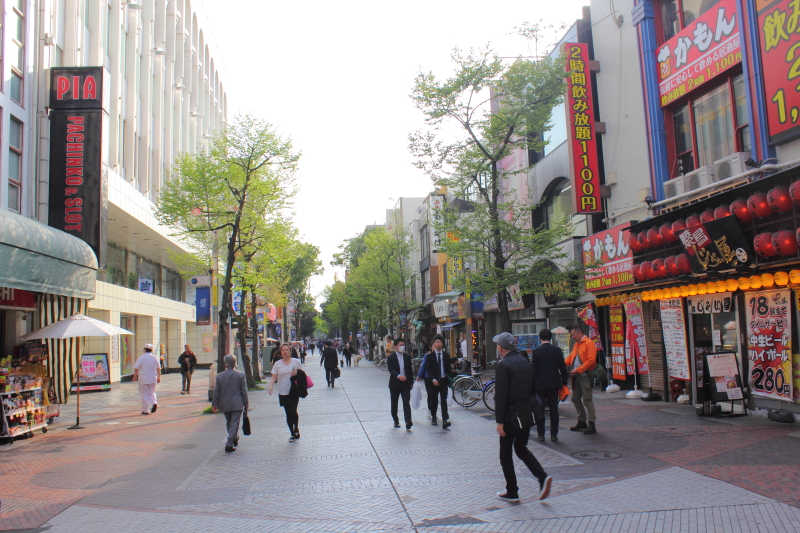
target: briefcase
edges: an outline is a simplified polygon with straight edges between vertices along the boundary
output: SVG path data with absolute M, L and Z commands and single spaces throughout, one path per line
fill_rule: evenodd
M 249 417 L 247 412 L 247 408 L 244 408 L 243 412 L 242 431 L 245 436 L 251 435 L 251 427 Z

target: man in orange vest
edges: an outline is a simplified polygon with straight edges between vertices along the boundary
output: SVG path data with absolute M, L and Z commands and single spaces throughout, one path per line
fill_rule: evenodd
M 585 335 L 580 325 L 576 325 L 571 328 L 570 335 L 575 342 L 572 351 L 565 361 L 566 366 L 570 371 L 572 382 L 572 400 L 578 414 L 578 424 L 570 428 L 570 431 L 581 431 L 587 435 L 596 433 L 595 420 L 595 408 L 592 395 L 592 381 L 587 373 L 597 367 L 597 351 L 595 343 Z M 587 423 L 587 411 L 588 413 L 588 426 Z

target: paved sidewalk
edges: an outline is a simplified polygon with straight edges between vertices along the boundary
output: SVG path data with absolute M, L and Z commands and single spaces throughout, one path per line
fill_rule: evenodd
M 69 405 L 47 434 L 0 448 L 0 528 L 56 532 L 138 532 L 149 529 L 174 532 L 275 531 L 459 532 L 463 531 L 610 532 L 800 532 L 800 462 L 798 428 L 757 418 L 718 420 L 698 418 L 686 406 L 625 400 L 621 395 L 597 394 L 599 435 L 587 436 L 567 431 L 575 416 L 572 404 L 563 405 L 559 443 L 530 443 L 530 448 L 555 480 L 552 497 L 543 502 L 534 501 L 538 485 L 521 463 L 517 464 L 522 500 L 518 505 L 499 501 L 494 494 L 504 488 L 493 417 L 481 404 L 470 410 L 451 407 L 452 428 L 431 427 L 424 409 L 416 410 L 413 431 L 393 428 L 389 414 L 388 375 L 366 360 L 358 367 L 344 368 L 336 389 L 327 388 L 316 357 L 308 357 L 305 367 L 317 384 L 299 404 L 301 439 L 292 444 L 278 400 L 264 392 L 251 393 L 253 436 L 242 437 L 238 451 L 224 454 L 224 424 L 221 415 L 201 415 L 207 405 L 205 372 L 195 373 L 193 396 L 179 395 L 180 375 L 167 374 L 159 388 L 159 412 L 143 417 L 134 384 L 114 385 L 114 392 L 83 395 L 81 420 L 88 429 L 72 431 L 65 429 L 74 423 L 74 404 Z

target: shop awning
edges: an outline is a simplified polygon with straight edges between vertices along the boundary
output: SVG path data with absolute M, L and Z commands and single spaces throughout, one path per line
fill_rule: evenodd
M 5 287 L 92 300 L 95 295 L 95 284 L 98 265 L 94 252 L 84 241 L 68 234 L 4 209 L 0 209 L 0 287 Z
M 462 323 L 464 321 L 459 320 L 442 325 L 441 328 L 443 330 L 449 330 L 458 325 Z
M 448 292 L 442 293 L 435 296 L 435 300 L 454 299 L 459 297 L 461 293 L 462 292 L 456 291 L 450 291 Z

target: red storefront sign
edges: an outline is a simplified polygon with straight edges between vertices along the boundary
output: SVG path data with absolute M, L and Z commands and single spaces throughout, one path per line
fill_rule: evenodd
M 583 260 L 585 265 L 590 265 L 602 263 L 598 268 L 586 268 L 585 273 L 585 289 L 588 292 L 634 284 L 633 270 L 633 254 L 629 246 L 630 232 L 624 230 L 629 227 L 631 223 L 625 223 L 582 239 Z
M 761 1 L 757 2 L 759 43 L 766 103 L 768 132 L 771 142 L 776 142 L 796 135 L 800 129 L 800 52 L 800 5 L 794 0 L 781 0 L 776 2 Z
M 589 62 L 588 46 L 583 43 L 565 43 L 565 51 L 567 58 L 566 67 L 568 74 L 568 110 L 574 182 L 573 187 L 575 202 L 575 213 L 593 213 L 602 211 L 598 159 L 596 142 L 595 119 Z
M 624 332 L 624 324 L 623 307 L 620 305 L 609 306 L 609 316 L 611 340 L 612 366 L 612 375 L 613 379 L 626 379 L 625 337 Z
M 628 374 L 635 374 L 638 366 L 638 372 L 640 375 L 649 373 L 649 360 L 647 350 L 642 308 L 641 301 L 635 300 L 630 300 L 625 303 L 625 312 L 627 319 L 627 325 L 625 339 L 625 349 L 626 369 Z
M 23 290 L 11 288 L 0 287 L 0 307 L 5 308 L 11 308 L 31 310 L 36 310 L 36 298 L 34 294 Z
M 662 108 L 698 87 L 710 81 L 741 62 L 742 58 L 736 0 L 721 0 L 658 49 L 657 58 L 659 65 L 659 86 Z

